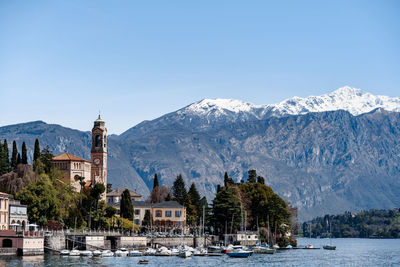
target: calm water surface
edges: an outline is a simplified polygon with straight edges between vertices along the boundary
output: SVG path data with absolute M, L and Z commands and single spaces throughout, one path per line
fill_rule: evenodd
M 50 255 L 18 258 L 16 257 L 6 257 L 0 258 L 0 266 L 95 266 L 139 266 L 138 262 L 141 258 L 149 260 L 148 266 L 239 266 L 400 266 L 400 239 L 387 239 L 383 240 L 369 239 L 333 239 L 332 244 L 336 245 L 337 249 L 333 251 L 322 250 L 322 245 L 326 244 L 328 240 L 322 239 L 313 239 L 301 238 L 298 240 L 299 246 L 304 246 L 310 243 L 317 247 L 321 247 L 321 250 L 288 250 L 280 251 L 272 255 L 254 255 L 246 259 L 234 259 L 227 256 L 217 257 L 194 257 L 187 259 L 183 259 L 175 256 L 169 257 L 142 257 L 82 258 L 62 257 L 55 255 Z

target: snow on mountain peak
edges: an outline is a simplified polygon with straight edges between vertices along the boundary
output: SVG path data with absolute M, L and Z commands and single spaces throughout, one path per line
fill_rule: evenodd
M 225 114 L 227 110 L 234 113 L 245 112 L 251 112 L 253 109 L 262 107 L 256 105 L 238 100 L 232 99 L 222 99 L 219 98 L 215 99 L 204 99 L 198 102 L 192 104 L 181 110 L 185 112 L 190 112 L 198 114 L 207 114 L 211 112 L 216 112 L 223 113 Z
M 349 112 L 353 115 L 358 115 L 369 112 L 377 108 L 382 108 L 388 111 L 395 111 L 400 112 L 400 98 L 391 98 L 387 96 L 374 95 L 357 88 L 353 88 L 349 86 L 345 86 L 330 93 L 319 96 L 311 96 L 304 98 L 296 97 L 285 100 L 280 103 L 271 105 L 275 116 L 284 115 L 292 115 L 305 114 L 311 112 L 319 112 L 339 110 L 345 110 Z

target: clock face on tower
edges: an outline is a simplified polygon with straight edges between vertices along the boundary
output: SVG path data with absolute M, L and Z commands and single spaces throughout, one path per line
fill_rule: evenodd
M 99 165 L 100 163 L 100 159 L 96 158 L 95 157 L 94 162 L 95 165 Z

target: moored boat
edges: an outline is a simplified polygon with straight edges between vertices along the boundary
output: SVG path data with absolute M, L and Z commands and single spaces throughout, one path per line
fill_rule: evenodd
M 249 250 L 239 249 L 235 249 L 230 252 L 226 254 L 230 257 L 241 258 L 246 258 L 252 255 L 253 253 L 253 251 Z
M 328 250 L 336 250 L 336 246 L 332 245 L 325 245 L 324 244 L 323 249 Z
M 81 251 L 74 249 L 70 251 L 69 256 L 80 256 L 80 252 Z
M 191 256 L 192 254 L 192 252 L 188 250 L 182 250 L 180 251 L 178 256 L 182 258 L 187 258 Z
M 70 253 L 70 251 L 68 250 L 61 250 L 60 253 L 61 256 L 68 256 Z
M 257 247 L 253 247 L 253 250 L 255 254 L 274 254 L 276 251 L 277 250 L 266 246 L 255 246 Z
M 92 252 L 93 256 L 101 256 L 102 252 L 99 250 L 95 250 Z
M 109 250 L 105 250 L 101 252 L 101 256 L 104 257 L 113 257 L 114 255 L 115 254 L 111 251 Z
M 142 252 L 141 252 L 137 250 L 131 250 L 133 251 L 129 251 L 129 256 L 131 257 L 135 257 L 142 256 Z
M 125 248 L 121 248 L 115 252 L 115 256 L 120 257 L 124 257 L 128 255 L 129 253 L 127 249 Z
M 94 254 L 92 252 L 88 250 L 83 250 L 85 251 L 80 251 L 80 256 L 89 257 L 90 257 Z

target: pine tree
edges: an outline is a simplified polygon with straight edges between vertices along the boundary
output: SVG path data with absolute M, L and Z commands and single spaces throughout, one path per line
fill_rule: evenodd
M 27 150 L 25 142 L 23 142 L 22 147 L 22 155 L 21 162 L 22 164 L 26 164 L 28 163 L 27 160 Z
M 17 167 L 19 163 L 20 165 L 22 161 L 21 162 L 21 157 L 19 152 L 17 155 Z
M 4 174 L 4 167 L 3 169 L 4 159 L 3 146 L 0 139 L 0 175 Z
M 264 177 L 260 176 L 257 177 L 257 182 L 263 184 L 265 184 L 265 180 Z
M 9 157 L 9 153 L 7 141 L 5 138 L 3 145 L 2 144 L 2 149 L 1 153 L 2 155 L 1 159 L 0 172 L 2 174 L 9 172 L 10 166 Z M 1 146 L 1 142 L 0 144 Z
M 39 140 L 37 139 L 36 138 L 34 148 L 33 161 L 35 162 L 36 160 L 40 158 L 40 149 Z
M 120 205 L 120 215 L 122 218 L 133 219 L 133 211 L 134 211 L 130 193 L 128 189 L 125 189 L 122 194 Z
M 17 159 L 18 151 L 16 142 L 14 139 L 13 144 L 12 156 L 11 161 L 11 167 L 13 170 L 17 168 Z
M 159 187 L 159 185 L 158 176 L 156 172 L 154 176 L 153 189 L 156 189 L 154 188 Z
M 174 198 L 179 204 L 184 205 L 186 204 L 187 200 L 187 192 L 186 190 L 184 181 L 181 174 L 179 174 L 173 184 L 173 188 L 172 189 Z
M 200 200 L 200 196 L 198 191 L 194 183 L 193 182 L 189 190 L 188 195 L 189 202 L 188 209 L 187 214 L 188 212 L 188 216 L 193 218 L 193 222 L 197 222 L 199 218 L 199 214 L 201 214 Z M 194 210 L 189 208 L 190 205 L 193 205 Z
M 229 177 L 227 172 L 225 172 L 224 177 L 224 186 L 227 186 L 228 185 L 228 181 Z
M 256 181 L 257 176 L 256 171 L 257 170 L 249 170 L 248 173 L 248 182 L 251 183 L 255 183 Z

